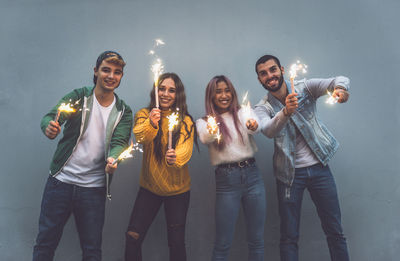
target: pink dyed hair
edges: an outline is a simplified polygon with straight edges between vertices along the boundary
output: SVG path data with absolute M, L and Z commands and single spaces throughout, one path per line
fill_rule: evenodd
M 215 140 L 214 145 L 216 145 L 219 150 L 223 149 L 231 140 L 231 136 L 227 127 L 222 118 L 218 112 L 218 108 L 216 106 L 213 101 L 216 92 L 217 84 L 220 82 L 225 82 L 229 89 L 232 95 L 232 100 L 230 105 L 228 109 L 230 114 L 232 114 L 236 131 L 238 132 L 242 142 L 243 142 L 243 138 L 239 129 L 239 124 L 238 111 L 240 107 L 235 89 L 232 83 L 225 75 L 219 75 L 212 78 L 208 84 L 206 90 L 205 102 L 205 106 L 206 114 L 214 116 L 219 124 L 219 128 L 222 135 L 222 139 L 218 144 Z

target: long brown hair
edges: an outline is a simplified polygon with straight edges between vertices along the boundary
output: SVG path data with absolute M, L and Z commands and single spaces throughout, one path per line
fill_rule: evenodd
M 214 144 L 217 148 L 219 150 L 223 149 L 232 139 L 228 129 L 223 119 L 218 112 L 216 106 L 213 101 L 214 96 L 215 96 L 218 83 L 225 82 L 229 89 L 232 95 L 232 100 L 230 105 L 228 109 L 229 113 L 231 113 L 233 117 L 235 128 L 238 133 L 243 143 L 243 137 L 239 129 L 239 124 L 238 112 L 240 107 L 235 89 L 231 82 L 225 75 L 219 75 L 212 78 L 208 84 L 206 89 L 205 104 L 206 114 L 211 115 L 216 117 L 216 120 L 219 124 L 219 128 L 222 135 L 222 139 L 219 143 L 215 140 Z
M 181 80 L 177 74 L 173 73 L 165 73 L 160 75 L 158 81 L 160 86 L 164 80 L 169 78 L 173 80 L 175 84 L 176 91 L 175 96 L 175 100 L 170 110 L 174 111 L 178 111 L 179 119 L 179 124 L 174 130 L 172 134 L 172 148 L 176 149 L 175 148 L 180 136 L 180 135 L 184 135 L 180 132 L 183 123 L 186 133 L 184 140 L 185 141 L 194 135 L 194 142 L 198 150 L 197 134 L 196 131 L 196 127 L 192 117 L 189 113 L 187 108 L 185 91 L 184 86 Z M 163 157 L 161 147 L 161 138 L 163 134 L 162 128 L 160 127 L 156 136 L 153 142 L 153 151 L 158 162 L 162 162 L 161 161 Z M 150 94 L 150 102 L 147 108 L 150 111 L 156 107 L 155 94 L 155 89 L 154 83 L 152 90 Z M 189 127 L 184 120 L 185 116 L 189 116 L 193 124 L 189 131 Z M 162 126 L 162 116 L 159 122 L 159 126 Z

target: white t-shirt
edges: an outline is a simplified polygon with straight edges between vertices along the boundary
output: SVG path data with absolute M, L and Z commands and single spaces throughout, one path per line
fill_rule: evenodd
M 296 149 L 295 164 L 295 168 L 307 167 L 319 163 L 319 161 L 309 147 L 304 138 L 302 134 L 296 129 Z
M 87 128 L 78 143 L 70 158 L 60 172 L 55 178 L 63 182 L 84 187 L 101 187 L 105 186 L 105 143 L 107 122 L 111 111 L 115 103 L 115 96 L 112 104 L 106 107 L 101 106 L 94 94 L 93 104 Z

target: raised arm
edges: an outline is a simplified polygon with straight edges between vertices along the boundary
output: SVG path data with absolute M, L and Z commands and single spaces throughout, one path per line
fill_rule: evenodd
M 180 168 L 184 166 L 190 159 L 192 155 L 194 138 L 194 134 L 195 130 L 194 125 L 190 117 L 186 116 L 184 120 L 187 126 L 186 128 L 184 124 L 181 125 L 181 134 L 175 148 L 176 159 L 175 163 L 171 166 L 178 168 Z
M 61 113 L 56 123 L 55 119 L 58 113 L 58 109 L 62 103 L 70 103 L 74 105 L 74 107 L 78 109 L 82 107 L 80 98 L 79 94 L 77 90 L 73 90 L 73 91 L 69 93 L 59 100 L 57 104 L 45 115 L 43 117 L 41 121 L 40 126 L 42 131 L 49 139 L 53 139 L 60 133 L 62 124 L 68 119 L 72 116 L 72 113 Z
M 238 113 L 239 119 L 243 126 L 246 130 L 248 134 L 254 134 L 260 131 L 261 127 L 259 118 L 256 114 L 252 108 L 242 107 Z
M 134 119 L 134 123 L 133 132 L 138 143 L 145 144 L 152 142 L 156 136 L 158 132 L 158 128 L 153 127 L 150 121 L 149 113 L 148 109 L 144 108 L 137 112 Z
M 207 145 L 213 143 L 217 137 L 215 134 L 211 134 L 208 129 L 207 126 L 207 122 L 203 119 L 201 118 L 196 121 L 196 125 L 197 131 L 199 138 L 202 143 Z
M 289 116 L 285 116 L 283 109 L 274 115 L 272 107 L 267 104 L 260 104 L 260 103 L 256 105 L 254 110 L 256 115 L 257 115 L 260 120 L 261 130 L 262 133 L 269 138 L 273 138 L 281 131 L 288 121 L 289 120 Z

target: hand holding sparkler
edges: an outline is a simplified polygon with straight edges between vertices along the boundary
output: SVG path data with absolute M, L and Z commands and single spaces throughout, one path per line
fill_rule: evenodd
M 161 117 L 161 110 L 157 108 L 153 108 L 150 113 L 149 116 L 150 121 L 151 125 L 155 128 L 158 128 L 158 123 Z
M 109 174 L 113 174 L 117 168 L 118 162 L 114 158 L 110 157 L 108 159 L 107 157 L 107 162 L 105 170 L 105 172 Z
M 168 149 L 165 156 L 166 158 L 167 163 L 170 165 L 171 165 L 175 164 L 176 160 L 176 153 L 174 149 Z
M 218 124 L 220 124 L 216 122 L 216 118 L 210 115 L 208 115 L 207 118 L 207 128 L 210 134 L 212 135 L 216 135 L 217 142 L 219 143 L 221 138 L 220 130 Z
M 344 89 L 340 86 L 338 86 L 338 88 L 337 86 L 332 94 L 328 91 L 327 93 L 329 97 L 328 98 L 326 101 L 326 103 L 330 104 L 341 103 L 346 103 L 349 97 L 349 93 Z
M 285 107 L 283 111 L 285 115 L 285 116 L 289 116 L 293 114 L 296 110 L 298 107 L 298 100 L 296 96 L 299 95 L 296 93 L 291 93 L 286 96 L 285 103 Z
M 256 120 L 252 119 L 248 119 L 246 122 L 246 126 L 249 130 L 254 131 L 256 131 L 258 127 L 258 124 Z
M 45 131 L 45 135 L 50 139 L 54 139 L 61 131 L 61 127 L 58 122 L 59 121 L 50 121 Z

